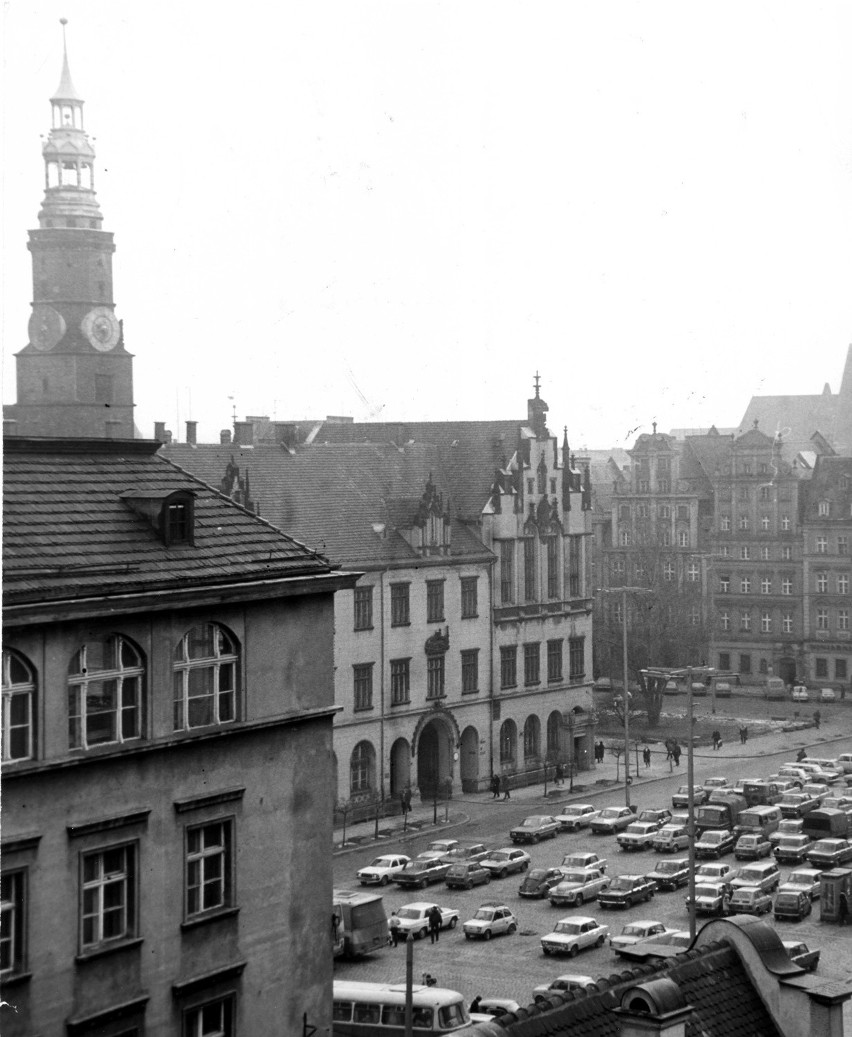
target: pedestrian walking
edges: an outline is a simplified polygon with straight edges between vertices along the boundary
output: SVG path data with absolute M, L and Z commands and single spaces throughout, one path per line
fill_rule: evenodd
M 643 760 L 646 768 L 650 767 L 651 759 L 651 752 L 648 746 L 645 746 L 643 750 Z
M 666 760 L 670 762 L 673 758 L 673 750 L 674 742 L 670 737 L 665 740 L 666 756 Z
M 838 924 L 844 927 L 847 923 L 847 919 L 849 914 L 849 895 L 844 891 L 840 892 L 838 906 Z
M 494 775 L 492 781 L 493 799 L 499 799 L 501 788 L 501 780 L 499 775 Z
M 721 743 L 721 737 L 720 733 L 718 729 L 714 729 L 711 736 L 713 744 L 713 751 L 718 750 Z
M 564 779 L 564 770 L 562 764 L 558 763 L 555 769 L 555 780 L 556 784 L 561 785 Z
M 813 718 L 814 725 L 817 730 L 820 728 L 821 718 L 821 714 L 819 709 L 814 711 Z
M 744 729 L 742 725 L 741 725 L 738 730 L 740 740 L 741 744 L 745 744 L 744 733 Z
M 409 785 L 405 787 L 404 793 L 405 813 L 411 812 L 412 791 Z
M 606 749 L 604 744 L 601 740 L 597 745 L 598 755 L 598 761 L 602 763 L 604 761 Z
M 401 922 L 396 911 L 393 911 L 388 923 L 389 931 L 389 940 L 392 944 L 393 947 L 397 947 L 399 942 Z
M 720 912 L 721 916 L 728 916 L 730 913 L 731 895 L 726 888 L 722 896 Z
M 797 753 L 796 758 L 796 762 L 801 762 L 807 758 L 807 752 L 804 748 L 800 748 Z
M 501 785 L 503 789 L 503 800 L 510 800 L 510 790 L 508 778 L 503 777 Z
M 404 790 L 400 792 L 399 796 L 401 811 L 404 819 L 408 811 L 406 801 L 405 791 Z
M 678 743 L 675 742 L 672 749 L 672 754 L 675 766 L 679 766 L 680 762 L 681 754 L 681 749 Z
M 428 917 L 430 937 L 430 942 L 434 944 L 439 941 L 442 918 L 440 910 L 437 905 L 433 905 L 428 913 Z
M 748 739 L 748 727 L 744 725 L 743 732 L 743 744 L 746 744 Z

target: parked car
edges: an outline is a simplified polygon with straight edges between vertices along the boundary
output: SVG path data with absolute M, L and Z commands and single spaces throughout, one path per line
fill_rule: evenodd
M 701 784 L 702 789 L 709 795 L 718 790 L 730 788 L 730 784 L 727 778 L 722 776 L 715 776 L 705 779 Z
M 518 848 L 508 847 L 491 852 L 488 857 L 481 861 L 481 865 L 491 873 L 492 877 L 503 878 L 514 872 L 526 871 L 531 862 L 530 855 L 524 850 Z
M 718 858 L 734 849 L 735 840 L 732 832 L 722 829 L 705 831 L 695 843 L 695 854 L 697 858 L 712 857 Z
M 519 889 L 519 895 L 528 898 L 542 898 L 548 895 L 550 890 L 564 878 L 565 868 L 534 868 L 528 871 Z
M 821 888 L 821 873 L 818 869 L 803 867 L 791 871 L 784 882 L 778 887 L 778 892 L 805 892 L 812 900 L 819 897 Z
M 680 886 L 687 885 L 689 877 L 689 858 L 676 858 L 659 861 L 651 872 L 646 873 L 646 877 L 654 882 L 658 890 L 675 890 Z
M 480 862 L 470 861 L 453 864 L 449 869 L 445 878 L 446 885 L 450 888 L 472 889 L 476 885 L 488 884 L 491 880 L 491 872 L 482 866 Z
M 797 702 L 805 702 L 809 701 L 809 695 L 807 687 L 800 685 L 793 687 L 792 694 L 792 701 Z
M 652 848 L 655 836 L 660 829 L 656 822 L 637 822 L 630 823 L 625 830 L 617 835 L 616 840 L 622 851 L 647 850 Z
M 750 914 L 758 916 L 769 913 L 772 908 L 772 899 L 769 893 L 758 887 L 737 887 L 733 893 L 730 901 L 729 910 L 731 914 Z
M 715 684 L 715 695 L 719 698 L 730 698 L 732 694 L 732 686 L 730 682 L 724 681 L 717 681 Z
M 787 818 L 780 821 L 777 830 L 769 835 L 769 841 L 775 846 L 783 836 L 803 835 L 803 819 L 791 819 Z
M 648 962 L 660 961 L 678 954 L 689 948 L 692 942 L 692 938 L 689 932 L 685 930 L 671 931 L 639 941 L 632 947 L 626 947 L 622 953 L 622 957 L 633 960 Z
M 590 868 L 605 872 L 607 867 L 607 860 L 600 858 L 596 853 L 579 852 L 575 853 L 566 854 L 563 858 L 561 865 L 564 868 Z
M 356 872 L 361 885 L 387 885 L 390 880 L 406 866 L 412 858 L 405 855 L 383 855 L 376 858 L 367 866 Z
M 585 988 L 590 985 L 595 985 L 595 981 L 591 976 L 579 974 L 564 974 L 547 984 L 537 985 L 533 990 L 534 1002 L 543 1001 L 551 995 L 569 992 Z
M 740 869 L 739 874 L 731 881 L 731 885 L 734 890 L 741 888 L 754 886 L 758 887 L 765 892 L 770 893 L 777 889 L 780 883 L 780 871 L 777 864 L 773 861 L 763 861 L 747 865 Z
M 777 861 L 787 863 L 793 863 L 800 864 L 805 860 L 808 852 L 813 844 L 812 840 L 804 834 L 796 835 L 782 835 L 778 840 L 773 849 L 773 853 Z
M 660 828 L 671 821 L 672 814 L 671 810 L 664 808 L 646 808 L 640 810 L 635 820 L 639 822 L 651 822 L 656 823 L 657 827 Z
M 562 831 L 577 831 L 584 827 L 588 827 L 591 821 L 599 812 L 598 808 L 590 804 L 584 804 L 566 803 L 556 810 L 554 815 Z
M 455 839 L 441 839 L 430 842 L 426 849 L 418 854 L 418 858 L 425 859 L 437 859 L 446 855 L 451 849 L 457 845 L 459 841 Z
M 411 887 L 424 888 L 430 883 L 440 881 L 444 879 L 450 867 L 450 863 L 439 859 L 424 859 L 416 858 L 407 863 L 404 868 L 393 876 L 393 881 L 403 887 Z
M 402 906 L 397 911 L 397 917 L 399 921 L 399 930 L 401 934 L 413 933 L 415 938 L 427 936 L 429 924 L 428 914 L 435 905 L 434 902 L 413 902 Z M 441 928 L 455 928 L 458 921 L 459 915 L 457 910 L 438 905 L 441 916 Z
M 443 855 L 441 860 L 450 864 L 460 863 L 466 861 L 470 862 L 484 860 L 490 852 L 490 848 L 483 843 L 479 842 L 465 841 L 460 841 Z
M 560 830 L 560 823 L 551 815 L 534 815 L 528 817 L 518 826 L 512 829 L 509 834 L 512 843 L 537 843 L 544 838 L 554 838 Z
M 572 958 L 582 949 L 602 946 L 609 932 L 608 926 L 599 924 L 593 917 L 578 916 L 564 918 L 558 921 L 553 931 L 540 939 L 544 955 L 559 954 L 569 954 Z
M 635 820 L 635 814 L 627 807 L 606 807 L 592 820 L 590 825 L 591 831 L 595 833 L 610 834 L 624 829 Z
M 688 848 L 691 840 L 686 827 L 675 824 L 666 824 L 654 834 L 652 841 L 652 848 L 658 852 L 676 852 Z
M 518 925 L 516 918 L 508 906 L 498 901 L 485 901 L 479 908 L 472 918 L 464 922 L 463 929 L 466 939 L 479 938 L 489 940 L 495 935 L 499 935 L 504 933 L 511 934 L 517 931 Z
M 519 1003 L 513 999 L 501 998 L 484 997 L 479 999 L 478 1009 L 476 1014 L 490 1019 L 497 1018 L 502 1015 L 511 1012 L 515 1012 L 521 1007 Z M 470 1017 L 473 1021 L 473 1012 Z M 487 1021 L 484 1017 L 481 1021 Z
M 825 870 L 837 867 L 847 866 L 852 859 L 852 843 L 846 839 L 827 838 L 816 841 L 806 854 L 806 858 L 812 867 Z
M 734 855 L 737 860 L 755 860 L 770 856 L 773 847 L 766 836 L 746 833 L 740 836 L 734 847 Z
M 602 908 L 615 907 L 628 907 L 643 900 L 648 901 L 653 897 L 656 891 L 656 883 L 643 875 L 633 874 L 618 875 L 613 879 L 610 886 L 598 894 L 598 903 Z
M 785 950 L 792 961 L 796 964 L 810 971 L 815 970 L 819 961 L 820 955 L 820 950 L 815 950 L 811 951 L 804 942 L 798 941 L 782 941 Z
M 810 896 L 805 892 L 801 890 L 796 891 L 779 889 L 773 905 L 773 916 L 775 920 L 788 920 L 799 921 L 811 914 L 812 904 Z
M 731 882 L 739 873 L 741 869 L 727 863 L 719 862 L 709 862 L 699 865 L 696 870 L 696 881 L 720 881 Z
M 672 804 L 675 809 L 684 807 L 688 807 L 689 795 L 689 785 L 681 785 L 672 797 Z M 705 791 L 703 787 L 696 784 L 693 788 L 693 800 L 696 807 L 701 805 L 709 799 L 709 793 Z
M 719 916 L 723 915 L 724 897 L 731 895 L 730 885 L 723 881 L 704 881 L 695 883 L 695 909 L 697 915 L 715 915 Z M 688 894 L 685 898 L 687 910 L 690 908 L 691 900 Z
M 589 869 L 580 869 L 572 871 L 564 870 L 564 878 L 550 889 L 548 896 L 551 904 L 555 906 L 582 906 L 586 900 L 594 900 L 600 891 L 606 889 L 610 881 L 602 872 Z
M 832 701 L 836 701 L 836 694 L 833 688 L 821 688 L 820 691 L 820 700 L 824 702 Z
M 816 797 L 822 806 L 831 793 L 831 788 L 827 784 L 820 782 L 810 782 L 802 786 L 801 792 L 802 794 Z
M 620 957 L 624 948 L 635 946 L 638 941 L 658 936 L 662 936 L 672 931 L 661 922 L 654 920 L 639 920 L 623 926 L 620 934 L 609 937 L 609 944 L 615 955 Z

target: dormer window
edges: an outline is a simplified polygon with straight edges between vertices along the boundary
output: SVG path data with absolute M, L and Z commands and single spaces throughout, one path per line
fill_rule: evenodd
M 830 513 L 830 501 L 826 500 L 820 500 L 818 503 L 818 513 L 819 517 L 829 517 Z
M 120 495 L 125 504 L 133 511 L 145 519 L 157 533 L 167 547 L 188 546 L 194 545 L 194 490 L 180 489 L 166 494 L 161 491 L 144 491 L 128 490 Z

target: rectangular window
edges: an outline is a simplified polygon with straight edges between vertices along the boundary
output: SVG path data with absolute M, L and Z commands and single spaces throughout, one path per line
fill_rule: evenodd
M 426 580 L 427 596 L 427 622 L 440 622 L 444 620 L 444 580 Z
M 781 527 L 782 531 L 790 531 L 791 527 L 791 518 L 787 515 L 781 515 Z
M 629 505 L 623 504 L 619 506 L 619 521 L 630 521 L 630 509 Z
M 645 493 L 649 492 L 650 484 L 648 479 L 638 479 L 638 493 Z
M 730 576 L 722 575 L 720 578 L 720 593 L 726 594 L 730 592 Z
M 837 658 L 835 661 L 835 679 L 841 681 L 847 680 L 847 660 L 844 658 Z
M 23 760 L 33 758 L 33 735 L 34 731 L 33 716 L 34 689 L 30 688 L 25 690 L 4 690 L 2 694 L 3 725 L 2 736 L 2 755 L 3 761 Z
M 838 535 L 838 554 L 843 555 L 847 555 L 849 551 L 849 539 L 847 535 Z
M 671 519 L 671 509 L 670 505 L 661 505 L 658 512 L 659 518 L 664 519 Z
M 528 643 L 524 645 L 524 681 L 525 685 L 540 684 L 540 643 Z
M 729 515 L 722 515 L 720 519 L 720 527 L 721 531 L 730 531 L 731 527 L 731 519 Z
M 788 596 L 792 595 L 793 580 L 789 577 L 783 577 L 781 584 L 781 591 L 782 595 Z
M 583 637 L 569 638 L 569 680 L 576 681 L 583 679 L 585 675 L 585 640 Z
M 87 952 L 113 942 L 128 940 L 136 936 L 136 844 L 127 844 L 82 854 L 80 863 L 81 871 L 80 940 L 81 951 Z
M 829 628 L 829 614 L 827 608 L 818 608 L 816 616 L 816 626 L 817 630 L 823 630 L 827 631 Z
M 688 505 L 677 505 L 677 520 L 689 520 L 689 509 Z
M 741 674 L 751 674 L 751 658 L 750 654 L 740 654 L 739 659 L 739 670 Z
M 474 694 L 478 692 L 478 649 L 461 650 L 462 694 Z
M 730 614 L 726 611 L 721 611 L 720 614 L 720 626 L 722 630 L 727 631 L 730 629 Z
M 784 633 L 792 633 L 793 629 L 793 614 L 790 612 L 784 612 L 782 615 L 782 629 Z
M 788 561 L 792 560 L 792 546 L 788 545 L 784 545 L 781 549 L 781 556 L 782 560 Z
M 720 652 L 718 655 L 718 659 L 719 669 L 730 671 L 730 654 L 726 652 Z
M 769 531 L 771 523 L 770 522 L 770 516 L 766 515 L 762 515 L 760 521 L 762 531 Z
M 373 624 L 372 620 L 373 590 L 372 586 L 365 586 L 354 588 L 354 627 L 355 631 L 372 629 Z
M 749 526 L 749 516 L 746 514 L 740 514 L 738 520 L 738 526 L 740 530 L 748 530 Z
M 410 702 L 410 659 L 401 659 L 391 660 L 390 664 L 391 678 L 391 705 L 397 705 L 404 704 Z
M 730 558 L 730 546 L 726 544 L 723 545 L 721 545 L 720 552 L 720 556 L 723 558 Z
M 740 629 L 743 631 L 749 631 L 751 628 L 751 614 L 747 611 L 740 612 Z
M 546 538 L 546 542 L 547 595 L 549 599 L 555 599 L 559 597 L 559 562 L 558 539 L 554 536 Z
M 762 545 L 760 548 L 760 556 L 761 560 L 770 560 L 770 547 L 767 545 Z
M 771 614 L 767 611 L 763 611 L 761 614 L 761 632 L 766 633 L 771 633 L 772 625 Z
M 623 530 L 620 534 L 620 542 L 621 546 L 629 546 L 631 542 L 630 530 Z
M 750 547 L 747 545 L 742 545 L 740 549 L 740 558 L 743 560 L 748 560 L 750 557 Z
M 667 478 L 658 478 L 657 482 L 658 492 L 663 493 L 670 493 L 670 480 Z
M 183 1013 L 182 1037 L 234 1037 L 234 995 L 230 995 L 187 1010 Z
M 849 631 L 849 610 L 845 608 L 840 608 L 837 612 L 837 629 L 840 631 Z
M 191 920 L 210 912 L 226 909 L 233 906 L 233 873 L 234 861 L 232 820 L 227 819 L 186 827 L 185 860 L 185 918 Z
M 581 561 L 582 541 L 579 536 L 571 535 L 568 540 L 569 550 L 569 593 L 571 598 L 575 598 L 579 597 L 582 591 L 581 584 L 581 576 L 582 568 Z
M 354 707 L 355 711 L 372 709 L 373 679 L 373 663 L 353 665 Z
M 663 563 L 663 576 L 665 581 L 670 582 L 674 581 L 675 571 L 675 566 L 670 560 Z
M 523 541 L 524 569 L 524 596 L 526 601 L 534 601 L 536 598 L 536 561 L 535 540 L 532 538 L 528 538 Z
M 764 576 L 761 580 L 761 594 L 768 595 L 772 593 L 772 579 Z
M 514 600 L 514 542 L 510 540 L 500 541 L 501 583 L 501 604 L 511 604 Z
M 445 656 L 443 654 L 428 657 L 427 662 L 427 699 L 435 699 L 443 697 L 445 693 Z
M 742 577 L 740 581 L 740 593 L 745 594 L 749 594 L 751 591 L 751 581 L 749 577 Z
M 504 646 L 500 648 L 501 664 L 501 688 L 507 688 L 515 687 L 517 684 L 517 646 Z
M 4 872 L 0 884 L 0 974 L 4 977 L 20 973 L 25 970 L 25 935 L 26 931 L 25 898 L 26 874 L 24 870 Z
M 849 590 L 849 574 L 837 574 L 837 594 L 848 594 Z
M 828 663 L 828 659 L 824 657 L 815 657 L 815 676 L 818 678 L 828 678 L 829 674 Z
M 392 583 L 390 587 L 391 597 L 391 625 L 395 627 L 410 625 L 410 583 Z
M 623 579 L 625 572 L 625 560 L 621 557 L 614 557 L 611 561 L 611 570 L 613 577 L 618 577 Z
M 686 531 L 678 531 L 678 545 L 683 548 L 689 546 L 689 533 Z
M 818 501 L 818 513 L 819 517 L 828 517 L 830 513 L 830 502 L 826 500 Z
M 699 565 L 695 562 L 691 562 L 687 569 L 687 579 L 691 582 L 698 582 L 700 572 Z
M 828 590 L 828 574 L 824 572 L 821 572 L 816 574 L 816 590 L 820 593 L 826 593 Z
M 556 640 L 551 640 L 547 642 L 547 676 L 548 682 L 557 682 L 562 680 L 563 672 L 563 643 L 561 639 Z
M 662 531 L 661 536 L 661 545 L 665 547 L 671 546 L 671 531 L 668 527 L 664 527 Z
M 816 539 L 816 549 L 817 553 L 822 554 L 826 554 L 827 552 L 828 540 L 827 536 L 819 535 Z
M 463 577 L 461 580 L 461 612 L 462 618 L 476 618 L 478 614 L 478 581 L 476 577 Z

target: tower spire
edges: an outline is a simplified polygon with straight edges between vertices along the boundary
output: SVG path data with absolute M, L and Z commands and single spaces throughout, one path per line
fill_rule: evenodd
M 82 104 L 82 100 L 77 93 L 71 78 L 67 52 L 67 46 L 66 27 L 68 23 L 67 19 L 63 17 L 59 20 L 62 26 L 63 40 L 63 64 L 60 82 L 51 100 L 57 100 L 78 101 Z

